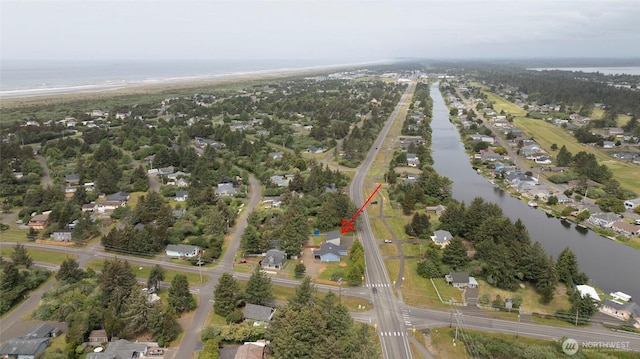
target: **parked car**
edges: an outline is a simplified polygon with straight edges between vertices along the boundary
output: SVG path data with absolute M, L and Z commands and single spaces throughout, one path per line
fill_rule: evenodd
M 373 287 L 372 290 L 373 293 L 376 294 L 377 294 L 378 291 L 376 287 Z
M 165 351 L 162 349 L 154 349 L 149 351 L 149 355 L 164 355 Z
M 386 239 L 385 238 L 384 243 L 392 243 L 392 240 L 390 239 Z

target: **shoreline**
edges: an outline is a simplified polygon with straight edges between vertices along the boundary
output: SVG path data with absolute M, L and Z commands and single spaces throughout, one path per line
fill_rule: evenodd
M 78 100 L 95 99 L 102 97 L 110 97 L 147 94 L 156 94 L 173 90 L 179 90 L 202 87 L 210 87 L 244 82 L 285 78 L 289 77 L 321 74 L 330 71 L 346 70 L 387 63 L 390 61 L 374 61 L 370 62 L 315 66 L 296 68 L 285 68 L 269 70 L 261 70 L 227 73 L 213 75 L 178 77 L 180 78 L 146 79 L 115 83 L 91 84 L 61 87 L 25 89 L 0 91 L 0 110 L 45 104 L 61 101 L 65 102 Z

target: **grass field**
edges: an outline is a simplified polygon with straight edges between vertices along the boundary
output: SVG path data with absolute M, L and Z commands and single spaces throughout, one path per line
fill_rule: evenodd
M 499 113 L 503 110 L 507 113 L 516 116 L 526 116 L 526 110 L 507 100 L 490 92 L 485 91 L 484 93 L 487 95 L 487 100 L 492 103 L 493 103 L 493 107 L 496 112 Z
M 404 217 L 392 218 L 387 218 L 386 221 L 389 226 L 391 230 L 395 235 L 397 239 L 409 239 L 409 236 L 406 234 L 404 229 L 406 224 L 409 223 L 409 217 L 402 216 Z
M 379 218 L 374 217 L 369 219 L 373 233 L 374 237 L 381 240 L 391 238 L 390 234 L 387 230 L 382 221 L 380 218 Z
M 630 164 L 616 160 L 597 148 L 583 144 L 577 142 L 573 136 L 553 125 L 544 121 L 518 117 L 514 122 L 527 136 L 534 137 L 537 143 L 544 149 L 553 155 L 554 153 L 551 149 L 552 144 L 562 145 L 566 146 L 567 150 L 573 154 L 583 151 L 593 154 L 599 162 L 606 164 L 612 172 L 615 178 L 623 187 L 640 194 L 640 181 L 638 181 L 638 174 L 640 170 L 637 165 Z
M 200 275 L 196 273 L 192 273 L 180 271 L 164 268 L 165 272 L 165 278 L 164 282 L 170 283 L 173 278 L 178 274 L 184 274 L 187 278 L 190 286 L 199 286 L 203 284 L 208 282 L 210 276 L 202 275 L 202 283 L 200 280 Z M 146 279 L 148 278 L 152 268 L 152 266 L 143 266 L 135 264 L 130 264 L 133 271 L 136 276 L 141 279 Z M 103 269 L 105 260 L 101 259 L 96 259 L 87 263 L 86 267 L 91 268 L 96 271 L 100 271 Z
M 518 288 L 516 291 L 508 291 L 496 288 L 488 284 L 486 281 L 478 279 L 479 287 L 480 288 L 479 295 L 489 294 L 491 300 L 495 299 L 496 295 L 500 295 L 504 299 L 513 297 L 517 294 L 521 295 L 523 299 L 521 307 L 523 311 L 530 312 L 553 315 L 558 309 L 566 309 L 570 307 L 570 303 L 567 295 L 565 286 L 561 284 L 557 286 L 554 298 L 550 303 L 545 305 L 540 303 L 540 295 L 536 293 L 533 287 L 528 284 L 527 283 L 525 289 Z
M 448 300 L 452 300 L 458 303 L 464 303 L 464 299 L 462 295 L 462 291 L 459 290 L 446 283 L 445 278 L 433 278 L 432 281 L 440 295 L 443 301 L 447 302 Z
M 22 230 L 12 225 L 6 230 L 0 232 L 0 242 L 30 242 L 30 240 L 26 238 L 27 230 Z
M 35 249 L 27 248 L 28 253 L 35 262 L 41 262 L 55 264 L 59 265 L 67 258 L 76 258 L 76 255 L 62 252 L 55 251 L 51 251 Z M 3 257 L 9 257 L 14 252 L 13 247 L 3 247 L 0 251 L 0 255 Z
M 403 300 L 409 305 L 426 306 L 432 306 L 440 308 L 447 308 L 449 307 L 441 303 L 435 290 L 429 279 L 418 276 L 416 271 L 418 260 L 416 259 L 405 259 L 404 279 L 402 289 Z M 386 261 L 388 266 L 390 261 Z M 391 270 L 389 272 L 391 276 Z
M 421 255 L 421 246 L 419 241 L 415 241 L 417 242 L 408 243 L 404 243 L 401 245 L 403 253 L 406 256 L 417 256 Z M 426 244 L 423 244 L 422 248 L 426 248 Z

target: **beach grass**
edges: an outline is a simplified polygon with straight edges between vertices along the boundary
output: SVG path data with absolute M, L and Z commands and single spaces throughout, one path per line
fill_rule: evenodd
M 526 110 L 507 100 L 499 96 L 487 91 L 483 91 L 487 96 L 488 102 L 493 103 L 493 107 L 496 112 L 499 113 L 503 110 L 507 113 L 516 116 L 526 116 Z

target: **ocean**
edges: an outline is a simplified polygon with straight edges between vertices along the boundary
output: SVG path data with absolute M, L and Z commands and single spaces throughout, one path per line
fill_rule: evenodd
M 238 75 L 244 75 L 327 67 L 352 65 L 344 62 L 325 60 L 244 60 L 210 61 L 88 61 L 0 60 L 0 98 L 19 97 L 59 93 L 98 91 L 132 86 L 194 80 L 201 80 Z
M 605 75 L 627 74 L 630 75 L 640 75 L 640 67 L 561 67 L 559 68 L 530 68 L 527 70 L 536 70 L 540 71 L 547 70 L 573 71 L 575 72 L 580 71 L 585 72 L 594 73 L 598 72 Z

